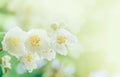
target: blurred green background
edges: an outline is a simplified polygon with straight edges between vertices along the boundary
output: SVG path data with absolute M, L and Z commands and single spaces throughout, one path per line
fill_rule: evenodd
M 50 31 L 50 25 L 55 22 L 59 23 L 63 23 L 67 25 L 67 29 L 77 36 L 78 40 L 77 44 L 70 47 L 69 48 L 69 52 L 68 56 L 65 56 L 57 55 L 57 59 L 51 62 L 43 62 L 43 64 L 37 69 L 30 73 L 27 72 L 21 68 L 19 68 L 18 61 L 13 56 L 11 61 L 12 65 L 12 69 L 3 76 L 4 77 L 120 77 L 120 40 L 119 42 L 120 36 L 119 37 L 120 29 L 120 1 L 118 0 L 0 0 L 0 32 L 5 32 L 12 28 L 16 26 L 18 26 L 27 31 L 28 30 L 34 28 L 42 28 L 47 30 Z M 2 56 L 6 54 L 6 52 L 2 52 L 0 55 Z

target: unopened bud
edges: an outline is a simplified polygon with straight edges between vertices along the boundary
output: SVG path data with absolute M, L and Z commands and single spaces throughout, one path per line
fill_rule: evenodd
M 10 71 L 11 69 L 12 68 L 5 67 L 4 69 L 6 73 Z
M 59 28 L 59 24 L 58 23 L 55 23 L 51 24 L 51 28 L 54 30 L 57 30 Z

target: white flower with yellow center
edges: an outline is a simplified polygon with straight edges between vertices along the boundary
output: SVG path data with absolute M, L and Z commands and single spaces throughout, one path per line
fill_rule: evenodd
M 14 56 L 18 57 L 17 58 L 21 56 L 25 53 L 26 53 L 24 45 L 24 41 L 25 35 L 26 33 L 19 28 L 17 27 L 14 28 L 10 30 L 6 33 L 2 42 L 3 50 L 7 51 Z
M 72 34 L 68 31 L 62 28 L 61 28 L 56 31 L 58 32 L 56 32 L 54 37 L 53 38 L 53 49 L 57 52 L 62 55 L 67 55 L 67 51 L 66 46 L 72 43 L 73 43 L 77 42 L 77 38 Z
M 26 53 L 28 54 L 23 55 L 20 59 L 20 64 L 22 64 L 24 68 L 25 69 L 30 72 L 32 72 L 35 68 L 36 70 L 37 66 L 36 61 L 38 60 L 36 55 L 34 54 Z
M 45 59 L 51 60 L 51 59 L 55 58 L 55 52 L 50 50 L 51 49 L 50 46 L 50 40 L 48 36 L 46 31 L 41 29 L 33 29 L 29 31 L 26 38 L 25 43 L 26 50 L 31 53 L 37 53 L 38 54 L 40 58 Z

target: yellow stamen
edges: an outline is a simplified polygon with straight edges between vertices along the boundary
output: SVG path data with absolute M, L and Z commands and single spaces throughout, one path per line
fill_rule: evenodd
M 31 54 L 26 54 L 28 55 L 25 55 L 26 60 L 29 62 L 31 62 L 33 57 L 32 56 Z
M 66 37 L 64 36 L 58 36 L 57 38 L 57 42 L 58 44 L 62 44 L 66 42 Z
M 19 44 L 20 40 L 20 38 L 14 37 L 10 39 L 10 44 L 13 46 L 17 46 Z
M 40 40 L 39 36 L 35 35 L 31 36 L 29 38 L 29 43 L 33 46 L 39 46 Z

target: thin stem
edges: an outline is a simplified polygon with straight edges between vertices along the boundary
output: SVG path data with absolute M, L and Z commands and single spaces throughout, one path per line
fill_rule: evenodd
M 3 70 L 2 64 L 0 64 L 1 70 L 1 75 L 0 76 L 3 77 L 4 73 L 4 68 Z

